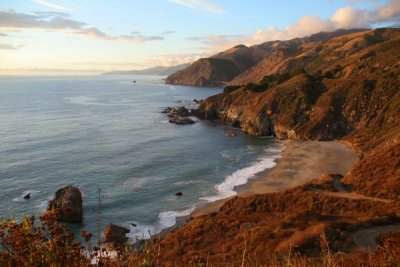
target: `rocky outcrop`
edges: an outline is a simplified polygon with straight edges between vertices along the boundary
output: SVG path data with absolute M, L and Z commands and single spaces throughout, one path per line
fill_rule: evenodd
M 198 114 L 192 110 L 186 108 L 182 106 L 182 107 L 173 108 L 169 107 L 168 107 L 161 112 L 164 113 L 170 118 L 168 122 L 178 125 L 184 125 L 197 123 L 195 121 L 190 118 L 187 117 L 189 116 Z
M 81 223 L 83 219 L 82 204 L 82 195 L 79 189 L 73 186 L 69 185 L 58 190 L 57 191 L 53 200 L 49 201 L 47 212 L 53 212 L 57 220 L 65 222 L 74 223 Z
M 106 237 L 106 242 L 113 243 L 119 245 L 125 243 L 128 239 L 126 236 L 127 233 L 129 233 L 129 230 L 125 228 L 111 223 L 107 225 L 104 231 L 105 239 Z
M 183 116 L 182 117 L 190 116 L 192 111 L 190 110 L 189 110 L 183 106 L 182 107 L 172 108 L 173 107 L 168 107 L 163 110 L 162 113 L 166 114 L 169 117 Z

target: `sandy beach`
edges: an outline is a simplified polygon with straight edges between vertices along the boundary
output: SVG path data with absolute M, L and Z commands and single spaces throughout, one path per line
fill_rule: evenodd
M 297 186 L 316 178 L 323 174 L 340 174 L 345 175 L 358 160 L 358 155 L 349 147 L 339 142 L 327 142 L 305 141 L 286 140 L 282 143 L 286 146 L 281 158 L 277 160 L 277 165 L 274 167 L 258 174 L 245 185 L 235 188 L 239 196 L 246 196 L 254 194 L 260 194 L 280 191 Z M 192 212 L 191 216 L 197 216 L 216 211 L 230 198 L 217 201 L 203 206 Z

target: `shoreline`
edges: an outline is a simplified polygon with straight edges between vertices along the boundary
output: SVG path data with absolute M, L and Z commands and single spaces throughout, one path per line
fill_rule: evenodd
M 301 185 L 324 174 L 338 174 L 345 175 L 359 159 L 358 154 L 350 147 L 339 141 L 307 141 L 285 140 L 281 141 L 285 147 L 280 158 L 276 159 L 276 165 L 257 174 L 245 184 L 235 188 L 238 197 L 243 197 L 258 194 L 262 194 L 281 191 Z M 195 209 L 188 217 L 195 217 L 219 211 L 220 207 L 230 199 L 236 196 L 227 198 L 218 200 L 214 202 L 208 203 Z M 176 227 L 179 227 L 177 220 Z

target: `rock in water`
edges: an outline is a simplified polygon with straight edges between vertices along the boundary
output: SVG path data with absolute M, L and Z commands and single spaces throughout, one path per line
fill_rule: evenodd
M 48 206 L 47 211 L 54 212 L 57 220 L 66 222 L 75 223 L 81 223 L 83 219 L 82 204 L 82 195 L 79 189 L 73 186 L 69 185 L 58 190 L 55 194 L 55 198 L 49 202 Z
M 189 118 L 181 118 L 176 116 L 176 117 L 171 118 L 169 121 L 171 123 L 178 125 L 182 125 L 193 124 L 196 122 Z
M 229 130 L 231 131 L 226 132 L 226 135 L 229 137 L 236 137 L 237 135 L 238 134 L 234 131 Z
M 184 194 L 182 192 L 178 192 L 174 195 L 178 196 L 182 196 Z
M 108 224 L 104 231 L 105 236 L 106 238 L 106 242 L 114 243 L 117 244 L 121 244 L 125 243 L 128 239 L 126 236 L 127 233 L 129 233 L 129 230 L 123 227 L 116 225 L 112 224 Z
M 31 195 L 31 193 L 29 193 L 25 195 L 24 198 L 25 199 L 30 199 Z

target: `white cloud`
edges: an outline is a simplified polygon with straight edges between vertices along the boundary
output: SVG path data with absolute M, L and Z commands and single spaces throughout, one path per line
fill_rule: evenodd
M 0 44 L 0 50 L 17 50 L 21 48 L 22 47 L 24 46 L 22 45 L 16 45 L 4 44 Z
M 63 5 L 52 3 L 46 0 L 31 0 L 34 2 L 44 6 L 59 10 L 70 11 L 74 11 L 74 10 L 70 8 Z
M 388 21 L 400 23 L 400 1 L 396 0 L 391 0 L 388 5 L 380 7 L 377 10 L 375 16 L 378 21 Z
M 211 3 L 207 0 L 167 0 L 167 1 L 183 6 L 194 9 L 203 10 L 208 12 L 217 13 L 221 13 L 225 12 L 223 9 L 215 4 Z
M 159 66 L 173 66 L 187 63 L 191 63 L 201 58 L 207 56 L 203 54 L 172 54 L 170 55 L 160 55 L 156 56 L 151 60 L 149 61 L 150 65 Z
M 338 9 L 330 20 L 336 24 L 336 28 L 344 28 L 346 29 L 351 28 L 367 28 L 371 26 L 372 22 L 372 18 L 371 13 L 366 10 L 355 9 L 350 7 L 346 7 Z
M 249 35 L 239 35 L 235 36 L 229 35 L 212 35 L 201 37 L 188 37 L 187 40 L 197 41 L 201 41 L 205 46 L 204 52 L 209 55 L 232 47 L 238 44 L 252 45 L 275 40 L 286 40 L 298 37 L 304 37 L 316 33 L 325 31 L 326 32 L 341 29 L 370 28 L 379 23 L 385 23 L 389 25 L 400 25 L 400 0 L 392 0 L 385 5 L 377 7 L 371 10 L 359 9 L 351 7 L 344 7 L 339 9 L 333 14 L 331 18 L 323 19 L 313 16 L 305 16 L 301 18 L 293 24 L 283 29 L 279 29 L 275 27 L 271 27 L 264 29 L 260 29 Z M 363 0 L 354 0 L 357 1 L 365 1 Z
M 0 29 L 11 30 L 20 29 L 38 29 L 56 31 L 61 31 L 72 34 L 79 35 L 89 38 L 105 40 L 126 41 L 136 43 L 143 43 L 149 41 L 162 40 L 165 38 L 161 36 L 148 36 L 138 32 L 134 32 L 129 35 L 110 35 L 102 31 L 83 22 L 73 20 L 69 18 L 67 14 L 56 12 L 41 12 L 34 14 L 19 13 L 12 10 L 0 10 Z

